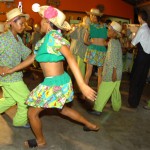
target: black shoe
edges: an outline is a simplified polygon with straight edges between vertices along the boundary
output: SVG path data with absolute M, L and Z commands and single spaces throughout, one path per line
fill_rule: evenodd
M 132 106 L 129 104 L 127 104 L 127 107 L 133 109 L 137 109 L 138 106 Z
M 129 104 L 127 105 L 126 106 L 126 110 L 135 112 L 136 110 L 137 112 L 137 107 L 130 106 Z
M 142 107 L 145 108 L 143 109 L 150 110 L 150 106 L 147 105 Z
M 101 112 L 93 110 L 88 111 L 89 113 L 95 115 L 100 116 L 101 114 Z
M 98 127 L 95 129 L 90 129 L 89 127 L 85 126 L 84 125 L 83 130 L 87 132 L 92 131 L 93 131 L 97 132 L 99 129 L 99 127 Z

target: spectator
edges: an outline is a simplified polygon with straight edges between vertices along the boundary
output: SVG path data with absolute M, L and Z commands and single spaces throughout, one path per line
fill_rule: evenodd
M 150 65 L 150 30 L 147 23 L 148 17 L 148 15 L 146 11 L 143 10 L 138 13 L 138 20 L 141 26 L 137 32 L 131 43 L 133 46 L 137 45 L 138 51 L 136 57 L 134 61 L 133 67 L 131 72 L 131 76 L 129 90 L 128 102 L 130 108 L 137 108 L 139 104 L 144 87 L 145 82 L 146 80 Z
M 86 66 L 85 81 L 88 85 L 91 75 L 92 75 L 93 67 L 94 66 L 98 67 L 98 80 L 97 84 L 99 88 L 99 86 L 101 82 L 102 76 L 101 78 L 102 74 L 103 65 L 105 58 L 107 49 L 106 48 L 107 30 L 107 29 L 105 24 L 101 22 L 101 15 L 102 17 L 103 13 L 101 13 L 99 9 L 93 8 L 90 10 L 91 11 L 86 13 L 90 15 L 90 17 L 91 23 L 88 29 L 85 34 L 84 39 L 84 43 L 88 45 L 87 50 L 86 52 L 84 61 L 86 62 Z M 82 98 L 84 99 L 85 97 L 83 96 Z
M 120 89 L 119 91 L 121 81 L 122 73 L 122 53 L 121 44 L 119 40 L 120 36 L 120 33 L 122 28 L 120 24 L 114 21 L 110 24 L 110 25 L 108 29 L 108 36 L 110 39 L 108 43 L 108 49 L 106 55 L 106 57 L 104 63 L 102 77 L 102 82 L 98 90 L 98 94 L 92 111 L 89 111 L 89 113 L 96 115 L 100 115 L 103 110 L 103 109 L 110 97 L 111 97 L 113 111 L 119 111 L 121 107 L 121 98 Z

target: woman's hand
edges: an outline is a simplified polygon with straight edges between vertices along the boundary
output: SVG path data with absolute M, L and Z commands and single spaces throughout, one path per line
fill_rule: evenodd
M 97 96 L 97 94 L 92 88 L 85 84 L 84 84 L 80 86 L 81 91 L 86 98 L 92 101 L 95 101 Z
M 10 70 L 10 68 L 5 66 L 1 67 L 0 68 L 0 75 L 2 76 L 6 76 L 6 75 L 11 73 Z
M 64 46 L 63 45 L 60 51 L 61 51 L 61 52 L 65 57 L 66 58 L 70 68 L 77 82 L 77 83 L 79 86 L 84 96 L 85 95 L 89 100 L 94 101 L 96 98 L 96 92 L 91 88 L 87 85 L 85 83 L 80 70 L 76 61 L 74 57 L 68 47 Z

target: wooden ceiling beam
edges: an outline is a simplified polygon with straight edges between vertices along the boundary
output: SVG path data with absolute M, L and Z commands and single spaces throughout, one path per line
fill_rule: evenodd
M 140 8 L 141 7 L 150 5 L 150 1 L 146 1 L 148 2 L 143 2 L 143 3 L 136 5 L 138 6 L 135 6 Z
M 130 0 L 122 0 L 129 4 L 134 5 L 135 5 L 135 2 Z

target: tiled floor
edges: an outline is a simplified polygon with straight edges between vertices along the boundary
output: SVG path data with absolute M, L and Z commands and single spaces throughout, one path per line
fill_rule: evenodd
M 129 83 L 127 74 L 123 74 L 123 79 L 121 85 L 122 103 L 123 101 L 122 109 L 118 112 L 114 112 L 109 104 L 105 107 L 104 111 L 101 116 L 95 116 L 88 114 L 87 110 L 92 104 L 86 101 L 82 101 L 77 99 L 77 95 L 76 94 L 75 99 L 71 107 L 79 111 L 83 115 L 90 120 L 102 126 L 99 132 L 85 132 L 82 128 L 83 126 L 66 118 L 61 116 L 54 110 L 49 111 L 45 111 L 44 115 L 42 115 L 43 127 L 44 134 L 47 140 L 47 147 L 43 150 L 150 150 L 150 111 L 143 109 L 143 105 L 145 105 L 146 100 L 150 99 L 150 84 L 145 85 L 145 87 L 141 101 L 138 109 L 134 111 L 129 110 L 124 106 L 127 104 L 128 90 L 128 83 Z M 24 150 L 23 142 L 27 139 L 34 138 L 34 137 L 30 129 L 20 129 L 12 127 L 11 121 L 6 115 L 2 115 L 7 122 L 10 129 L 12 133 L 12 138 L 13 144 L 9 145 L 0 145 L 0 150 Z M 39 79 L 33 80 L 31 75 L 26 74 L 25 81 L 28 85 L 31 90 L 39 83 Z M 97 79 L 94 75 L 91 80 L 90 84 L 94 89 L 96 86 L 96 81 Z

